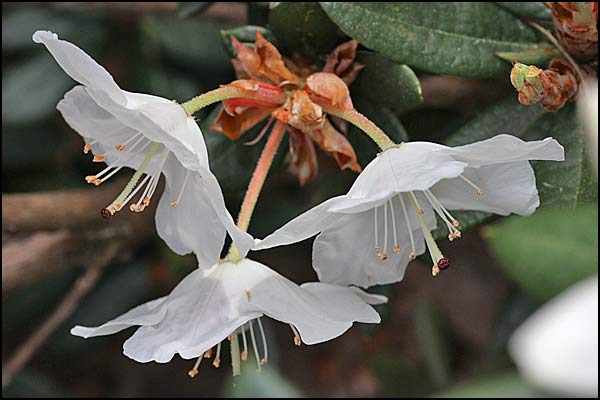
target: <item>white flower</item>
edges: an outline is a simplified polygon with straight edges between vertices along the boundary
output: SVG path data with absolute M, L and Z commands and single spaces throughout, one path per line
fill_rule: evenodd
M 487 140 L 454 148 L 426 142 L 404 143 L 381 153 L 361 173 L 347 194 L 330 199 L 294 219 L 261 241 L 257 240 L 253 249 L 258 250 L 300 241 L 319 233 L 313 245 L 313 265 L 321 281 L 343 285 L 351 284 L 363 287 L 402 280 L 408 262 L 425 251 L 424 238 L 434 263 L 432 271 L 434 275 L 449 265 L 449 260 L 441 254 L 429 231 L 436 227 L 436 213 L 448 228 L 450 241 L 460 236 L 459 224 L 448 210 L 479 210 L 504 215 L 515 213 L 523 215 L 531 214 L 539 204 L 534 173 L 527 160 L 564 160 L 563 149 L 555 140 L 548 138 L 541 141 L 525 142 L 511 135 L 499 135 Z
M 211 265 L 217 261 L 227 232 L 232 236 L 240 253 L 244 255 L 253 242 L 251 236 L 237 228 L 224 203 L 223 195 L 216 179 L 209 169 L 207 152 L 201 131 L 195 121 L 176 102 L 150 95 L 121 90 L 108 72 L 83 51 L 71 43 L 61 40 L 52 32 L 38 31 L 33 34 L 34 42 L 44 44 L 67 74 L 83 85 L 77 86 L 66 94 L 57 107 L 69 125 L 86 139 L 84 152 L 93 151 L 95 162 L 105 162 L 109 166 L 95 175 L 86 177 L 86 182 L 98 185 L 106 181 L 125 166 L 137 171 L 119 196 L 101 212 L 104 217 L 109 218 L 131 202 L 130 211 L 142 211 L 148 205 L 157 187 L 162 172 L 166 178 L 166 187 L 158 206 L 156 214 L 156 224 L 158 233 L 177 254 L 195 252 L 201 265 Z M 134 203 L 133 197 L 139 194 L 139 200 Z
M 598 277 L 597 275 L 575 285 L 545 305 L 519 327 L 509 341 L 509 351 L 525 378 L 537 387 L 568 396 L 598 397 Z
M 306 283 L 299 286 L 262 264 L 248 259 L 237 262 L 226 262 L 218 263 L 209 269 L 198 268 L 187 276 L 169 295 L 141 305 L 115 319 L 95 328 L 74 327 L 70 333 L 84 338 L 112 334 L 134 325 L 142 326 L 124 343 L 124 354 L 139 362 L 155 361 L 162 363 L 170 361 L 177 352 L 183 358 L 188 359 L 212 353 L 211 349 L 217 345 L 215 367 L 220 363 L 220 342 L 237 331 L 241 334 L 244 348 L 242 359 L 248 354 L 246 332 L 250 331 L 251 341 L 260 364 L 267 361 L 267 348 L 260 318 L 264 315 L 290 324 L 296 345 L 320 343 L 337 337 L 351 327 L 353 322 L 380 323 L 380 315 L 368 304 L 377 304 L 387 301 L 385 297 L 366 293 L 357 288 L 337 286 L 324 283 Z M 262 341 L 263 352 L 259 359 L 254 331 L 258 328 Z

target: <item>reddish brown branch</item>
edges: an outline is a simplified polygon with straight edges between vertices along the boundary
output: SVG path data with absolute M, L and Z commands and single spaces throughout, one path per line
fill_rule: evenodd
M 3 368 L 2 377 L 2 388 L 6 387 L 12 380 L 17 373 L 22 369 L 48 338 L 76 309 L 83 297 L 94 287 L 102 273 L 103 269 L 108 265 L 119 252 L 121 246 L 118 244 L 110 244 L 103 253 L 103 254 L 95 258 L 86 271 L 74 284 L 70 291 L 63 299 L 54 311 L 46 320 L 15 352 Z

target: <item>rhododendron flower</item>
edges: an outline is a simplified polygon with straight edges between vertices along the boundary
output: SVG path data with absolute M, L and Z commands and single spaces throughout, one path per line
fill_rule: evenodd
M 115 319 L 95 328 L 75 326 L 70 333 L 84 338 L 112 334 L 132 326 L 141 326 L 124 344 L 124 354 L 139 362 L 155 361 L 162 363 L 170 361 L 176 353 L 186 359 L 212 356 L 215 345 L 216 349 L 213 365 L 220 365 L 221 342 L 230 335 L 238 333 L 242 336 L 243 349 L 240 359 L 245 360 L 248 354 L 248 332 L 259 367 L 268 361 L 267 343 L 260 318 L 265 315 L 290 325 L 296 345 L 321 343 L 341 335 L 352 326 L 353 322 L 380 323 L 380 315 L 368 304 L 376 304 L 388 301 L 384 296 L 368 294 L 357 288 L 339 286 L 316 282 L 297 285 L 260 263 L 245 258 L 237 262 L 219 262 L 209 269 L 198 268 L 184 278 L 170 294 L 139 306 Z M 257 341 L 258 332 L 261 340 L 262 352 L 259 356 Z M 200 359 L 189 375 L 195 375 Z
M 177 103 L 160 97 L 121 90 L 107 71 L 82 50 L 51 32 L 37 31 L 33 36 L 34 42 L 44 44 L 65 72 L 80 84 L 66 94 L 57 107 L 69 125 L 85 138 L 84 153 L 93 152 L 93 162 L 104 162 L 109 165 L 97 174 L 85 177 L 88 183 L 99 185 L 112 177 L 125 166 L 137 170 L 120 195 L 102 210 L 102 216 L 109 218 L 129 204 L 130 210 L 138 212 L 144 210 L 154 196 L 161 174 L 166 176 L 166 187 L 156 210 L 156 224 L 158 233 L 174 252 L 181 254 L 195 252 L 201 265 L 211 265 L 218 260 L 227 230 L 243 256 L 252 244 L 251 236 L 237 228 L 226 208 L 221 190 L 216 179 L 209 169 L 207 152 L 201 131 L 192 117 Z M 133 200 L 139 192 L 139 200 Z
M 461 236 L 459 223 L 448 210 L 478 210 L 504 215 L 512 213 L 523 215 L 532 214 L 539 204 L 534 172 L 527 160 L 564 160 L 563 147 L 550 137 L 541 141 L 525 142 L 511 135 L 499 135 L 487 140 L 454 148 L 427 142 L 411 142 L 389 148 L 378 155 L 359 176 L 347 194 L 330 199 L 294 219 L 261 241 L 257 240 L 253 249 L 258 250 L 297 242 L 318 234 L 313 246 L 313 265 L 321 281 L 343 285 L 355 285 L 363 287 L 394 282 L 402 279 L 409 261 L 428 249 L 433 262 L 432 273 L 436 275 L 451 264 L 438 248 L 430 232 L 436 225 L 436 214 L 448 230 L 448 239 L 453 240 Z
M 240 82 L 244 85 L 254 85 L 256 91 L 268 93 L 272 92 L 285 93 L 287 98 L 285 103 L 251 99 L 231 99 L 223 101 L 223 109 L 210 128 L 220 132 L 232 139 L 236 139 L 246 131 L 269 116 L 288 125 L 291 157 L 290 171 L 297 176 L 302 185 L 314 179 L 318 172 L 318 167 L 314 143 L 334 157 L 341 169 L 350 169 L 356 172 L 361 172 L 353 147 L 343 134 L 338 131 L 328 119 L 324 108 L 328 106 L 347 109 L 352 107 L 347 85 L 353 81 L 362 66 L 354 62 L 357 42 L 353 41 L 341 45 L 330 54 L 322 71 L 317 72 L 315 68 L 301 67 L 289 60 L 284 60 L 276 48 L 257 31 L 254 49 L 249 48 L 239 42 L 235 37 L 231 38 L 236 55 L 233 63 L 240 80 L 229 84 L 239 88 Z M 343 129 L 345 125 L 334 120 Z
M 509 350 L 520 371 L 527 380 L 537 387 L 568 396 L 589 397 L 598 397 L 598 275 L 576 284 L 545 305 L 521 325 L 510 339 Z

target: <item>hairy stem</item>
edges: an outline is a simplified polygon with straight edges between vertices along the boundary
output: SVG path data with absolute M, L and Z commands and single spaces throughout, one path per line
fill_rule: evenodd
M 217 89 L 212 90 L 195 97 L 181 104 L 181 105 L 189 116 L 190 115 L 209 105 L 231 98 L 251 98 L 256 97 L 254 93 L 241 90 L 239 88 L 232 86 L 224 86 Z
M 397 146 L 378 126 L 356 110 L 354 109 L 344 109 L 344 110 L 333 108 L 324 107 L 324 111 L 332 115 L 334 115 L 351 123 L 363 131 L 383 150 L 396 146 Z
M 286 125 L 278 121 L 274 125 L 259 160 L 249 184 L 238 216 L 237 226 L 243 231 L 247 231 L 256 203 L 273 160 L 286 129 Z M 235 261 L 239 260 L 239 254 L 233 243 L 226 258 L 231 261 Z

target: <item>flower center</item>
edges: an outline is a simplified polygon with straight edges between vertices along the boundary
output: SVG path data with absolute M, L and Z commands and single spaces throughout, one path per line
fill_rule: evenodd
M 437 245 L 424 218 L 425 210 L 420 204 L 414 193 L 411 191 L 407 193 L 402 193 L 397 196 L 398 197 L 403 214 L 411 244 L 411 251 L 407 255 L 412 262 L 416 257 L 415 241 L 412 228 L 404 197 L 404 195 L 407 195 L 416 214 L 420 227 L 425 239 L 427 248 L 433 262 L 432 271 L 433 276 L 439 275 L 440 270 L 450 267 L 450 260 L 443 255 Z M 388 207 L 390 210 L 389 214 L 391 217 L 393 239 L 394 253 L 401 253 L 401 248 L 398 241 L 396 218 L 394 208 L 394 197 L 383 204 L 383 248 L 380 243 L 379 238 L 379 212 L 380 206 L 374 208 L 374 235 L 375 243 L 374 247 L 377 255 L 380 260 L 384 261 L 388 259 L 387 251 L 388 241 Z M 448 239 L 451 241 L 461 237 L 461 232 L 457 228 L 461 225 L 442 204 L 429 189 L 421 192 L 433 210 L 445 224 L 448 230 Z M 475 190 L 475 196 L 480 197 L 486 193 L 472 181 L 463 175 L 459 175 L 459 178 L 469 186 Z
M 86 182 L 98 186 L 105 182 L 117 173 L 138 154 L 150 147 L 147 154 L 121 193 L 106 207 L 101 210 L 101 216 L 109 220 L 114 214 L 122 209 L 143 189 L 138 201 L 130 205 L 130 210 L 134 212 L 141 212 L 149 205 L 160 180 L 161 173 L 170 151 L 159 143 L 146 140 L 141 133 L 137 133 L 124 142 L 115 146 L 116 150 L 120 152 L 121 156 L 111 164 L 97 174 L 84 177 Z M 190 171 L 186 170 L 184 180 L 176 199 L 172 200 L 171 207 L 175 209 L 181 200 L 185 188 L 189 179 Z M 159 160 L 151 172 L 146 170 L 153 157 L 159 157 Z M 85 144 L 83 152 L 87 154 L 98 141 L 97 140 Z M 93 158 L 93 162 L 103 162 L 107 159 L 105 155 L 98 155 Z
M 234 332 L 227 338 L 231 343 L 232 335 L 241 335 L 242 339 L 242 351 L 240 354 L 241 361 L 247 361 L 248 357 L 248 341 L 247 334 L 249 331 L 250 341 L 255 356 L 258 372 L 268 361 L 268 350 L 266 337 L 260 317 L 259 317 L 244 324 Z M 211 359 L 213 352 L 212 348 L 205 352 L 198 358 L 192 369 L 188 371 L 188 375 L 193 378 L 199 373 L 198 368 L 203 358 Z M 221 361 L 220 357 L 222 342 L 219 342 L 216 347 L 215 355 L 212 364 L 217 369 L 220 365 Z M 262 357 L 260 354 L 258 347 L 257 337 L 254 326 L 254 321 L 257 324 L 262 344 Z

